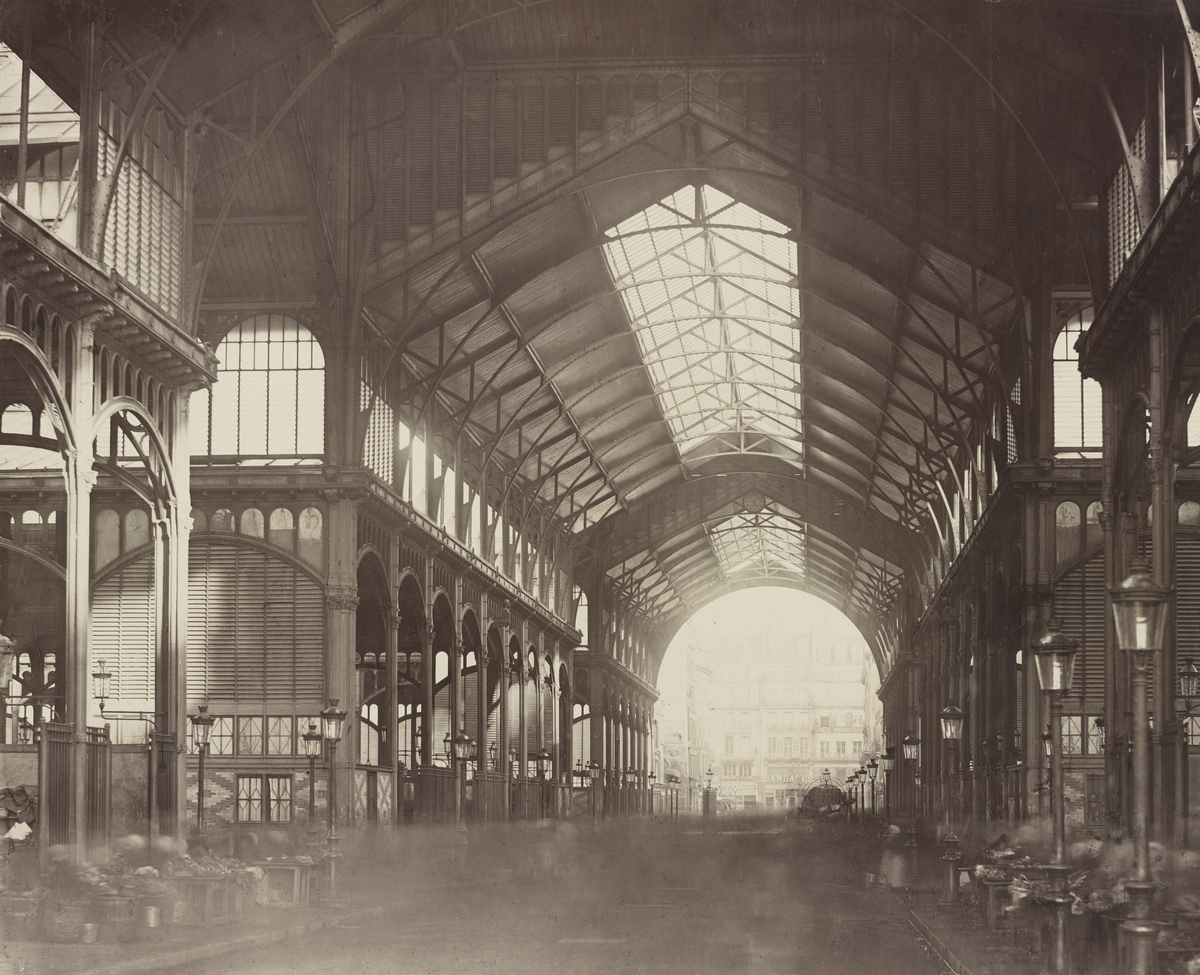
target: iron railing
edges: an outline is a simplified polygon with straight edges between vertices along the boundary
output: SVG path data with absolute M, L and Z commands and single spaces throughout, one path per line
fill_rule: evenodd
M 100 728 L 88 727 L 86 735 L 86 784 L 85 857 L 92 862 L 101 862 L 107 858 L 111 848 L 112 828 L 112 747 L 108 726 Z
M 38 727 L 39 758 L 38 791 L 38 827 L 39 865 L 43 871 L 48 867 L 50 847 L 68 845 L 71 840 L 71 812 L 70 808 L 71 752 L 75 725 L 48 721 Z

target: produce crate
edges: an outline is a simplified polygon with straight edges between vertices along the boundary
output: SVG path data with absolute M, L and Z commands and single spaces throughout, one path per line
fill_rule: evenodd
M 174 880 L 176 893 L 171 920 L 174 924 L 205 926 L 219 925 L 233 920 L 245 913 L 245 897 L 241 886 L 223 877 L 198 877 L 176 876 Z
M 307 864 L 262 861 L 254 864 L 263 870 L 267 885 L 268 904 L 272 906 L 285 907 L 293 907 L 303 905 L 309 901 L 310 893 L 311 865 Z

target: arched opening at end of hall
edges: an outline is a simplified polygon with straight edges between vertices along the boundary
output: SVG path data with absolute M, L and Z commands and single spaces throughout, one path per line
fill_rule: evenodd
M 659 697 L 652 709 L 639 715 L 639 729 L 655 731 L 648 736 L 646 770 L 654 770 L 661 789 L 678 790 L 680 808 L 700 811 L 703 791 L 712 784 L 720 813 L 798 813 L 805 789 L 826 773 L 839 790 L 850 774 L 886 749 L 878 691 L 880 676 L 871 647 L 858 627 L 843 612 L 816 596 L 790 588 L 756 587 L 724 595 L 697 610 L 679 629 L 649 672 L 656 672 Z M 886 801 L 888 785 L 882 778 L 873 788 L 877 812 Z M 579 761 L 586 754 L 578 738 L 574 754 Z M 576 723 L 586 716 L 582 708 L 576 708 Z

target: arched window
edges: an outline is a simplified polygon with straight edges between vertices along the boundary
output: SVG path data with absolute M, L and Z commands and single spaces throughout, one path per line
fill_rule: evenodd
M 1080 549 L 1080 508 L 1075 502 L 1067 501 L 1058 505 L 1056 512 L 1056 554 L 1057 562 L 1061 563 L 1075 554 Z
M 268 541 L 291 551 L 295 550 L 294 518 L 291 511 L 285 508 L 277 508 L 271 512 L 268 528 Z
M 213 389 L 194 392 L 191 429 L 192 453 L 199 456 L 286 457 L 317 460 L 324 450 L 324 361 L 321 349 L 312 332 L 292 319 L 278 315 L 259 315 L 240 324 L 227 335 L 218 348 L 219 378 Z
M 1062 326 L 1054 346 L 1054 381 L 1055 449 L 1057 454 L 1078 457 L 1099 457 L 1102 444 L 1102 401 L 1100 384 L 1094 380 L 1084 378 L 1079 369 L 1079 359 L 1075 344 L 1092 323 L 1093 311 L 1090 305 L 1073 309 Z

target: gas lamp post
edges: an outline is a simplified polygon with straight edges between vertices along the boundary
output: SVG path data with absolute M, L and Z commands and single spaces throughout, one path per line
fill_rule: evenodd
M 942 858 L 946 864 L 947 878 L 945 893 L 946 902 L 952 904 L 957 903 L 959 896 L 959 868 L 960 856 L 958 852 L 959 840 L 955 834 L 954 825 L 953 799 L 954 789 L 953 777 L 956 769 L 958 742 L 961 738 L 964 716 L 962 710 L 953 704 L 949 704 L 939 714 L 942 736 L 952 754 L 944 772 L 944 779 L 947 783 L 949 795 L 945 803 L 947 833 L 945 839 L 945 851 Z
M 1167 594 L 1151 577 L 1149 564 L 1142 558 L 1133 563 L 1131 574 L 1110 592 L 1118 648 L 1132 655 L 1133 807 L 1134 879 L 1125 883 L 1130 900 L 1129 916 L 1122 926 L 1128 945 L 1126 958 L 1130 975 L 1152 975 L 1156 968 L 1156 927 L 1150 923 L 1151 903 L 1154 888 L 1149 865 L 1149 726 L 1146 697 L 1148 665 L 1162 648 L 1167 608 Z
M 202 836 L 204 832 L 205 760 L 209 745 L 212 727 L 215 721 L 214 717 L 208 713 L 208 704 L 198 706 L 198 713 L 189 717 L 193 730 L 194 745 L 198 754 L 197 824 L 197 830 Z
M 316 760 L 320 755 L 323 745 L 323 737 L 315 722 L 310 721 L 308 728 L 301 736 L 304 753 L 309 761 L 309 771 L 308 782 L 309 792 L 307 833 L 310 844 L 317 828 L 315 818 L 315 772 Z
M 1069 964 L 1068 955 L 1069 945 L 1067 927 L 1071 899 L 1068 882 L 1069 866 L 1066 861 L 1062 735 L 1062 698 L 1071 689 L 1078 644 L 1062 634 L 1060 621 L 1050 620 L 1045 630 L 1035 638 L 1031 649 L 1034 656 L 1040 685 L 1049 700 L 1050 791 L 1053 837 L 1053 856 L 1049 869 L 1055 885 L 1054 901 L 1054 921 L 1048 970 L 1054 973 L 1066 973 Z
M 913 849 L 917 846 L 915 821 L 917 810 L 917 790 L 919 786 L 919 770 L 918 766 L 920 739 L 910 733 L 902 740 L 902 750 L 904 759 L 913 770 L 913 784 L 909 804 L 910 824 L 907 830 L 906 846 Z
M 474 753 L 475 741 L 462 730 L 453 740 L 454 757 L 457 765 L 459 790 L 458 791 L 457 828 L 458 832 L 466 832 L 465 811 L 467 799 L 467 763 Z
M 346 712 L 338 707 L 338 699 L 330 699 L 327 707 L 320 712 L 323 736 L 329 744 L 329 769 L 327 793 L 328 811 L 327 851 L 328 871 L 328 899 L 331 904 L 339 903 L 336 870 L 337 861 L 341 856 L 338 846 L 336 784 L 336 753 L 337 745 L 342 736 Z

